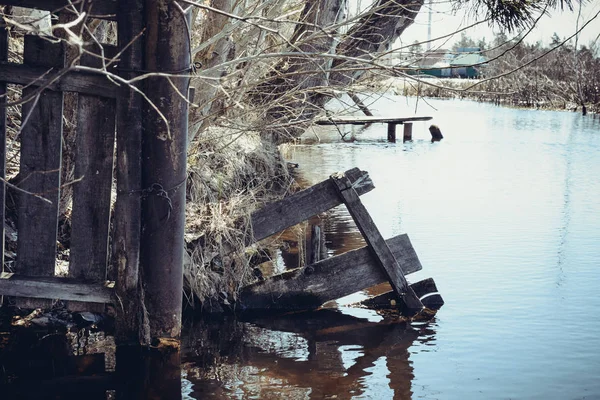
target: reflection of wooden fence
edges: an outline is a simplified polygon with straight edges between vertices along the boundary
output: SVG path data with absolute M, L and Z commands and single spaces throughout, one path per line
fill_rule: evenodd
M 0 93 L 6 93 L 6 83 L 23 85 L 22 128 L 20 135 L 20 167 L 18 183 L 18 239 L 15 271 L 4 271 L 0 280 L 0 295 L 16 296 L 29 305 L 48 304 L 48 299 L 70 300 L 69 307 L 82 307 L 80 303 L 118 303 L 122 333 L 137 339 L 139 311 L 144 307 L 152 317 L 148 323 L 152 337 L 175 337 L 179 335 L 182 298 L 183 233 L 184 229 L 188 102 L 180 93 L 188 93 L 191 66 L 188 31 L 190 11 L 169 3 L 163 13 L 146 12 L 145 7 L 159 7 L 150 1 L 85 0 L 74 2 L 67 0 L 0 0 L 4 4 L 53 11 L 71 21 L 75 14 L 117 21 L 118 47 L 102 45 L 103 53 L 93 44 L 85 45 L 95 56 L 83 55 L 76 66 L 66 62 L 66 43 L 37 36 L 25 36 L 23 64 L 8 63 L 8 30 L 0 26 Z M 77 92 L 76 125 L 75 182 L 61 182 L 61 174 L 64 92 Z M 55 276 L 57 248 L 58 202 L 64 185 L 73 185 L 69 266 L 67 278 Z M 0 117 L 2 179 L 5 179 L 6 109 L 0 106 L 3 113 Z M 114 260 L 116 284 L 106 282 L 108 262 Z M 172 75 L 168 79 L 154 74 L 134 83 L 126 81 L 154 72 Z M 101 56 L 108 60 L 115 55 L 107 70 L 100 71 Z M 114 203 L 114 233 L 110 240 L 111 203 Z M 0 209 L 4 210 L 5 184 L 1 183 Z M 112 182 L 116 180 L 116 197 L 111 199 Z M 139 292 L 143 286 L 146 293 L 144 305 Z

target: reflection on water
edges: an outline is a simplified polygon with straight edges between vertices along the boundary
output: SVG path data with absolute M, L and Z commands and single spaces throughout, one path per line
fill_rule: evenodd
M 192 387 L 191 398 L 236 399 L 256 398 L 321 399 L 381 398 L 382 393 L 390 393 L 390 398 L 410 398 L 412 391 L 413 369 L 408 350 L 415 340 L 434 341 L 434 322 L 421 326 L 412 326 L 406 323 L 388 320 L 373 322 L 337 311 L 324 309 L 319 311 L 264 318 L 255 318 L 247 322 L 230 319 L 215 321 L 202 321 L 188 327 L 185 353 L 187 378 Z
M 376 189 L 361 198 L 385 238 L 408 232 L 424 270 L 408 277 L 416 280 L 433 276 L 446 303 L 431 323 L 420 326 L 389 323 L 371 312 L 346 306 L 386 289 L 379 286 L 337 301 L 338 311 L 326 310 L 313 316 L 291 315 L 284 318 L 251 322 L 218 323 L 214 328 L 190 327 L 185 360 L 193 398 L 255 398 L 488 399 L 600 399 L 600 319 L 595 318 L 600 305 L 597 287 L 600 280 L 600 123 L 573 113 L 507 109 L 466 101 L 430 101 L 437 109 L 427 109 L 421 103 L 418 114 L 432 115 L 445 136 L 441 142 L 431 143 L 427 123 L 414 123 L 412 142 L 387 144 L 385 124 L 365 128 L 342 127 L 350 141 L 342 142 L 335 128 L 319 127 L 290 152 L 288 160 L 299 164 L 298 174 L 311 185 L 328 178 L 331 173 L 357 167 L 369 172 Z M 326 213 L 323 223 L 329 256 L 365 245 L 343 206 Z M 415 106 L 404 99 L 391 97 L 378 100 L 374 114 L 382 115 L 412 114 Z M 202 351 L 211 347 L 210 357 Z
M 291 161 L 299 164 L 302 177 L 312 183 L 325 179 L 333 172 L 358 167 L 369 172 L 377 188 L 361 198 L 385 237 L 408 233 L 424 267 L 414 278 L 434 277 L 446 304 L 438 314 L 435 345 L 425 345 L 416 340 L 410 348 L 414 370 L 413 397 L 430 399 L 499 398 L 555 399 L 600 398 L 600 335 L 600 321 L 588 313 L 600 306 L 596 288 L 600 279 L 600 178 L 600 123 L 573 113 L 506 109 L 469 101 L 432 101 L 437 110 L 420 107 L 419 114 L 432 115 L 444 134 L 442 142 L 431 143 L 426 123 L 413 125 L 413 142 L 391 144 L 385 143 L 386 125 L 374 125 L 355 134 L 353 143 L 340 143 L 338 132 L 318 128 L 319 141 L 294 147 L 289 156 Z M 330 214 L 326 234 L 328 244 L 342 252 L 353 246 L 344 237 L 357 231 L 342 208 Z M 377 104 L 376 114 L 389 115 L 396 113 L 400 99 L 382 98 Z

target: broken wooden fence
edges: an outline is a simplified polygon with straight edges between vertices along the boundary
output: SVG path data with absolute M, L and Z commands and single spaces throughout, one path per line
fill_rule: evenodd
M 17 226 L 18 235 L 15 271 L 1 270 L 0 295 L 16 296 L 22 306 L 48 306 L 53 299 L 67 300 L 70 308 L 90 308 L 92 303 L 119 303 L 117 323 L 128 338 L 138 339 L 139 310 L 144 306 L 151 316 L 149 323 L 152 337 L 178 337 L 181 326 L 183 243 L 185 212 L 185 197 L 188 102 L 180 95 L 188 91 L 190 76 L 182 72 L 191 71 L 189 25 L 190 9 L 183 10 L 179 4 L 158 0 L 86 0 L 74 2 L 67 0 L 0 0 L 4 5 L 28 7 L 55 12 L 68 19 L 84 13 L 86 17 L 117 21 L 118 46 L 91 44 L 85 49 L 96 54 L 95 59 L 84 54 L 76 66 L 67 57 L 65 43 L 34 35 L 25 35 L 23 63 L 8 62 L 8 29 L 0 26 L 0 93 L 6 93 L 6 84 L 23 85 L 19 180 L 15 189 L 18 195 Z M 76 120 L 75 181 L 61 183 L 64 92 L 78 93 Z M 64 185 L 73 185 L 69 263 L 67 277 L 56 275 L 58 204 Z M 6 107 L 1 107 L 0 136 L 2 140 L 0 209 L 4 210 L 6 142 Z M 123 82 L 150 72 L 173 75 L 168 78 L 153 76 L 131 84 Z M 112 256 L 118 283 L 106 282 L 107 268 Z M 112 55 L 119 54 L 108 70 L 85 68 L 98 66 L 104 56 L 106 61 Z M 109 253 L 109 232 L 113 199 L 115 204 L 112 244 L 113 254 Z M 141 305 L 139 290 L 142 286 L 146 289 L 145 304 Z M 116 178 L 116 197 L 111 200 L 112 178 Z M 144 269 L 144 283 L 140 284 L 140 269 Z M 149 12 L 164 6 L 162 13 Z
M 415 315 L 425 306 L 436 311 L 443 303 L 432 278 L 410 285 L 403 276 L 422 269 L 417 256 L 407 235 L 399 235 L 385 242 L 358 197 L 374 188 L 367 172 L 355 168 L 331 178 L 280 201 L 270 204 L 253 214 L 252 219 L 256 241 L 306 220 L 311 217 L 341 204 L 345 204 L 367 242 L 369 246 L 330 258 L 259 281 L 242 289 L 236 305 L 243 311 L 290 310 L 302 310 L 318 308 L 327 301 L 337 299 L 384 282 L 390 282 L 395 295 L 384 296 L 377 304 L 387 301 L 388 307 L 396 303 L 388 301 L 393 299 L 402 301 L 398 306 L 407 315 Z

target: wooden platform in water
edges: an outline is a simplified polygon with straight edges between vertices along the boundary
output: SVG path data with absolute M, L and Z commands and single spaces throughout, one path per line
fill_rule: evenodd
M 357 125 L 365 125 L 375 123 L 388 123 L 388 141 L 392 142 L 396 142 L 396 125 L 404 125 L 403 137 L 404 141 L 412 139 L 412 123 L 415 122 L 431 120 L 434 117 L 428 116 L 398 117 L 364 116 L 358 117 L 352 116 L 348 116 L 344 117 L 332 117 L 322 118 L 315 121 L 316 125 L 342 125 L 346 124 Z
M 369 116 L 364 116 L 358 117 L 348 116 L 346 117 L 338 117 L 324 118 L 320 119 L 315 122 L 318 125 L 328 125 L 347 124 L 360 125 L 376 123 L 401 124 L 420 121 L 427 121 L 432 119 L 434 117 L 428 116 L 402 117 L 391 117 Z

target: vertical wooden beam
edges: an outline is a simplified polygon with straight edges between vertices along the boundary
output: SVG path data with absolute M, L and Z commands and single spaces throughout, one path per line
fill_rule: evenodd
M 388 125 L 387 138 L 389 142 L 395 143 L 396 141 L 396 123 L 391 123 L 391 121 Z
M 306 262 L 307 266 L 313 264 L 321 260 L 321 252 L 322 248 L 321 235 L 321 229 L 319 225 L 311 224 L 310 240 L 310 244 L 309 248 L 308 255 Z
M 141 342 L 147 344 L 149 338 L 141 332 L 140 319 L 144 315 L 139 290 L 139 253 L 141 229 L 141 183 L 142 99 L 141 95 L 126 85 L 122 85 L 117 96 L 117 166 L 116 170 L 117 190 L 114 221 L 113 260 L 117 273 L 116 293 L 121 301 L 116 322 L 116 337 L 117 344 Z M 143 37 L 138 36 L 144 31 L 144 0 L 118 1 L 118 47 L 123 50 L 119 61 L 120 75 L 127 80 L 140 74 L 143 69 Z
M 423 305 L 413 290 L 408 284 L 398 263 L 390 249 L 386 243 L 347 177 L 343 175 L 332 175 L 331 180 L 335 185 L 349 212 L 372 252 L 373 255 L 385 272 L 393 289 L 406 306 L 405 314 L 411 317 L 419 313 L 423 309 Z
M 69 276 L 89 282 L 102 282 L 106 280 L 108 261 L 111 197 L 116 123 L 115 119 L 116 109 L 115 100 L 96 96 L 79 94 L 76 113 L 77 122 L 75 142 L 76 153 L 74 156 L 76 181 L 73 186 L 72 223 Z M 103 311 L 103 305 L 81 304 L 69 302 L 68 307 L 72 310 L 89 310 Z M 101 67 L 101 59 L 85 54 L 80 58 L 81 66 Z M 88 50 L 99 53 L 98 49 L 92 47 Z M 107 57 L 115 56 L 107 53 Z
M 7 86 L 6 82 L 0 82 L 0 220 L 1 224 L 0 229 L 0 272 L 4 272 L 4 239 L 5 235 L 4 231 L 5 211 L 5 200 L 6 188 L 5 184 L 6 174 L 6 144 L 7 122 L 7 111 L 6 106 L 7 100 L 6 96 L 7 92 Z M 0 19 L 0 62 L 8 62 L 8 40 L 9 38 L 8 31 L 3 19 Z
M 407 141 L 412 140 L 412 128 L 413 124 L 411 123 L 404 123 L 403 137 L 403 141 Z
M 92 282 L 101 282 L 105 280 L 108 260 L 108 243 L 111 201 L 111 194 L 115 133 L 115 100 L 96 96 L 80 94 L 78 102 L 75 165 L 75 179 L 80 181 L 74 183 L 72 213 L 72 231 L 69 274 L 72 277 Z M 86 54 L 81 59 L 81 65 L 101 67 L 101 60 Z
M 56 245 L 58 222 L 58 210 L 60 194 L 61 172 L 63 93 L 45 90 L 38 94 L 39 88 L 32 86 L 23 89 L 23 97 L 34 95 L 33 99 L 22 105 L 22 117 L 25 122 L 21 129 L 21 154 L 20 165 L 21 187 L 24 191 L 39 195 L 42 199 L 31 194 L 23 193 L 19 196 L 18 219 L 17 269 L 21 275 L 34 276 L 53 276 L 55 271 Z M 63 43 L 53 43 L 37 36 L 27 35 L 24 44 L 24 64 L 36 67 L 54 67 L 61 68 L 65 66 L 65 53 Z M 44 307 L 39 301 L 32 301 L 29 305 L 21 304 L 22 307 Z
M 145 102 L 144 106 L 143 173 L 142 178 L 145 194 L 142 209 L 143 228 L 142 233 L 141 262 L 143 270 L 146 304 L 150 317 L 150 333 L 153 340 L 159 338 L 180 338 L 181 324 L 185 214 L 186 163 L 188 119 L 188 105 L 187 101 L 191 60 L 190 51 L 189 12 L 185 14 L 176 2 L 168 0 L 145 0 L 146 16 L 145 68 L 149 71 L 171 74 L 171 78 L 151 77 L 146 80 L 147 95 L 158 111 Z

